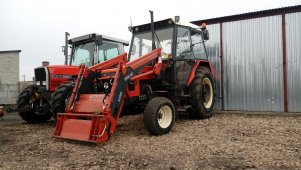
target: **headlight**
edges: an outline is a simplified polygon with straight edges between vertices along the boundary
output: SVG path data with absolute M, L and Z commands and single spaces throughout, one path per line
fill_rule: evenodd
M 42 84 L 41 83 L 41 81 L 36 81 L 35 84 L 39 86 L 40 85 L 47 85 L 46 84 L 47 82 L 46 81 L 42 81 Z

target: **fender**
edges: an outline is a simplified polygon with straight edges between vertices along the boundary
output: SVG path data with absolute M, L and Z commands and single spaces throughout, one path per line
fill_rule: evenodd
M 200 66 L 204 66 L 209 68 L 212 73 L 214 79 L 216 80 L 216 73 L 212 66 L 212 63 L 210 61 L 206 60 L 199 60 L 195 62 L 194 66 L 193 66 L 189 75 L 189 77 L 187 81 L 187 86 L 189 86 L 190 85 L 192 81 L 195 76 L 195 72 L 198 67 Z

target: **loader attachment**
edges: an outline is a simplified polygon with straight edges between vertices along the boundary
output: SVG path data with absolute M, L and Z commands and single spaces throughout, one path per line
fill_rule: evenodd
M 117 122 L 124 103 L 126 90 L 127 85 L 134 76 L 148 64 L 161 62 L 160 56 L 161 54 L 161 49 L 157 49 L 147 54 L 137 59 L 137 60 L 127 63 L 127 57 L 126 53 L 120 55 L 112 59 L 88 68 L 84 65 L 81 66 L 75 85 L 65 111 L 67 113 L 58 113 L 57 122 L 54 134 L 55 137 L 62 138 L 98 143 L 107 141 L 116 129 Z M 90 87 L 97 82 L 100 84 L 107 84 L 103 86 L 104 91 L 89 92 Z M 161 64 L 157 64 L 155 68 L 160 69 Z

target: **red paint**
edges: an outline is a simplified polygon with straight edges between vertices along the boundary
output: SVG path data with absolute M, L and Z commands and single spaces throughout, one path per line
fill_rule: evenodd
M 51 66 L 47 66 L 49 73 L 49 91 L 54 92 L 58 86 L 62 85 L 61 84 L 70 80 L 69 78 L 57 78 L 53 77 L 53 75 L 57 75 L 72 76 L 77 75 L 80 69 L 80 67 L 78 66 L 59 65 L 58 65 L 49 65 Z
M 214 79 L 216 78 L 216 75 L 213 69 L 212 70 L 212 65 L 210 61 L 204 60 L 198 60 L 198 62 L 197 60 L 191 70 L 189 77 L 187 81 L 187 86 L 189 86 L 192 81 L 193 80 L 195 76 L 195 73 L 196 69 L 200 66 L 198 65 L 204 64 L 208 64 L 209 66 L 209 68 L 213 75 Z

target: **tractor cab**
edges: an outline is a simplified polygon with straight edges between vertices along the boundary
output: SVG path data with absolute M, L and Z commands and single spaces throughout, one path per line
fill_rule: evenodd
M 209 68 L 208 58 L 204 42 L 209 39 L 209 34 L 207 29 L 206 31 L 206 25 L 199 26 L 189 23 L 179 21 L 179 17 L 175 17 L 175 19 L 170 18 L 152 23 L 154 24 L 154 31 L 152 31 L 151 27 L 151 23 L 128 28 L 133 33 L 131 45 L 130 44 L 129 60 L 132 61 L 152 51 L 152 42 L 153 44 L 152 36 L 153 33 L 155 48 L 161 48 L 162 52 L 162 60 L 165 61 L 167 69 L 165 71 L 165 75 L 162 83 L 168 86 L 165 88 L 170 88 L 177 89 L 177 95 L 188 93 L 187 83 L 191 78 L 192 69 L 196 65 L 195 61 L 204 60 L 203 64 L 207 65 Z
M 81 64 L 84 64 L 89 67 L 91 66 L 102 62 L 124 53 L 124 46 L 128 46 L 130 44 L 126 41 L 115 38 L 103 35 L 98 35 L 100 34 L 92 33 L 94 34 L 90 34 L 74 38 L 69 40 L 69 44 L 71 45 L 71 57 L 69 60 L 69 64 L 72 65 L 77 66 Z
M 35 80 L 41 85 L 45 85 L 47 91 L 54 92 L 57 87 L 62 83 L 72 80 L 73 78 L 77 76 L 79 69 L 79 65 L 84 64 L 90 66 L 97 64 L 117 56 L 124 53 L 124 47 L 129 45 L 128 41 L 126 41 L 111 37 L 94 33 L 81 36 L 67 40 L 65 47 L 71 45 L 71 56 L 68 56 L 68 52 L 66 53 L 67 48 L 64 49 L 65 55 L 65 65 L 52 65 L 39 67 L 35 69 Z
M 160 21 L 154 23 L 154 36 L 155 44 L 156 48 L 161 48 L 163 53 L 171 59 L 179 61 L 179 60 L 200 59 L 207 60 L 208 58 L 206 52 L 204 41 L 209 39 L 209 34 L 205 26 L 200 27 L 196 25 L 189 23 L 184 23 L 174 19 L 169 18 L 164 20 Z M 131 26 L 130 30 L 133 34 L 129 55 L 129 59 L 132 61 L 138 57 L 148 53 L 153 50 L 152 47 L 152 36 L 151 23 L 148 24 L 132 27 Z

